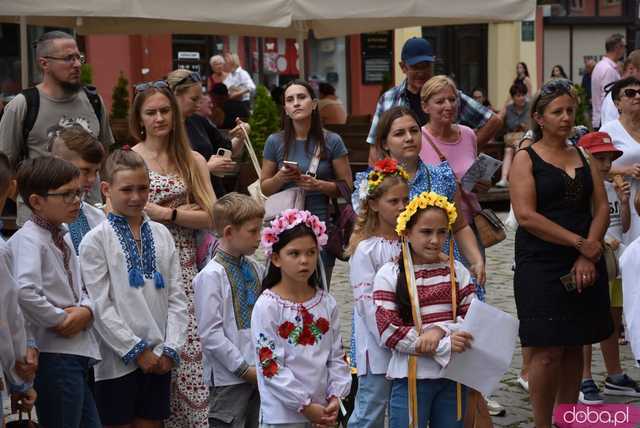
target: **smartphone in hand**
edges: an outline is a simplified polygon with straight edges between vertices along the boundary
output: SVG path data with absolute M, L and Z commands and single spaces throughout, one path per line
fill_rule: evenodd
M 232 151 L 224 148 L 219 148 L 217 151 L 216 155 L 219 156 L 221 156 L 226 159 L 230 159 L 231 161 L 232 155 Z
M 566 291 L 569 292 L 575 291 L 577 288 L 576 280 L 574 272 L 569 272 L 569 273 L 560 277 L 560 279 Z

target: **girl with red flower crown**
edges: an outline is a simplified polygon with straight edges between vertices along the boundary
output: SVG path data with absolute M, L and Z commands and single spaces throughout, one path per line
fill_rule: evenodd
M 327 240 L 325 224 L 309 212 L 290 209 L 285 211 L 263 231 L 262 244 L 269 259 L 268 270 L 262 284 L 263 291 L 253 308 L 251 324 L 252 335 L 256 341 L 257 375 L 261 401 L 261 428 L 272 428 L 293 424 L 297 427 L 332 426 L 336 424 L 339 408 L 339 400 L 349 394 L 351 383 L 350 372 L 345 360 L 340 333 L 337 304 L 334 298 L 326 292 L 317 270 L 320 250 Z

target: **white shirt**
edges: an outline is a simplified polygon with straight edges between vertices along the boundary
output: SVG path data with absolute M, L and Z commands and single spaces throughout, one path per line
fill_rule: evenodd
M 270 290 L 265 290 L 258 299 L 254 308 L 251 322 L 256 356 L 257 376 L 261 402 L 262 423 L 271 424 L 304 423 L 310 422 L 300 413 L 303 407 L 311 403 L 326 405 L 327 399 L 333 396 L 340 398 L 345 397 L 349 394 L 351 385 L 351 375 L 345 359 L 345 353 L 343 349 L 336 302 L 332 296 L 323 290 L 317 290 L 314 297 L 303 303 L 296 303 L 283 299 Z
M 602 104 L 601 111 L 601 127 L 612 121 L 619 119 L 620 114 L 617 107 L 613 101 L 611 92 L 609 92 L 604 99 Z
M 186 341 L 187 327 L 187 301 L 180 278 L 181 273 L 178 256 L 172 236 L 166 227 L 158 223 L 147 220 L 151 227 L 155 248 L 156 270 L 162 274 L 165 288 L 157 289 L 153 279 L 144 278 L 144 286 L 136 288 L 129 285 L 126 256 L 118 237 L 109 221 L 104 221 L 88 233 L 80 244 L 81 271 L 86 288 L 94 302 L 95 329 L 98 333 L 103 360 L 95 368 L 96 381 L 121 377 L 136 370 L 135 358 L 147 347 L 151 347 L 156 355 L 160 357 L 164 353 L 175 359 Z
M 615 239 L 621 243 L 615 254 L 619 257 L 623 252 L 625 247 L 623 243 L 623 231 L 621 213 L 621 203 L 615 189 L 615 184 L 605 180 L 604 184 L 610 210 L 610 223 L 605 235 L 605 240 Z
M 420 312 L 422 319 L 422 333 L 435 326 L 441 327 L 446 333 L 440 341 L 434 356 L 420 356 L 417 360 L 417 379 L 438 379 L 442 368 L 447 366 L 451 358 L 451 349 L 450 334 L 459 328 L 461 319 L 459 315 L 454 323 L 452 318 L 451 287 L 448 262 L 415 266 L 416 284 L 420 298 Z M 376 307 L 376 318 L 381 330 L 381 338 L 385 346 L 392 350 L 392 355 L 387 372 L 387 377 L 393 379 L 406 378 L 408 374 L 408 356 L 415 353 L 416 342 L 419 336 L 413 325 L 407 325 L 402 321 L 396 299 L 396 288 L 399 269 L 396 261 L 385 264 L 376 275 L 374 282 L 374 299 Z M 468 270 L 459 262 L 455 260 L 455 267 L 458 290 L 458 314 L 464 316 L 475 295 L 475 288 Z M 443 300 L 447 296 L 445 303 L 438 300 Z
M 239 65 L 235 70 L 229 73 L 227 77 L 224 81 L 224 84 L 229 88 L 235 87 L 243 89 L 248 89 L 249 91 L 242 96 L 241 101 L 249 101 L 252 94 L 256 91 L 256 86 L 248 72 L 241 67 Z
M 599 130 L 609 134 L 615 147 L 623 152 L 623 155 L 613 162 L 613 167 L 627 167 L 640 162 L 640 144 L 634 140 L 632 136 L 626 131 L 619 120 L 609 122 Z M 631 222 L 629 230 L 623 234 L 623 243 L 628 245 L 640 236 L 640 216 L 634 213 L 632 208 Z M 640 181 L 630 177 L 625 177 L 625 180 L 629 181 L 631 185 L 630 201 L 633 201 L 640 187 Z
M 0 380 L 4 374 L 10 391 L 14 390 L 25 391 L 30 385 L 15 372 L 15 362 L 25 360 L 27 341 L 24 319 L 18 303 L 18 288 L 10 268 L 11 263 L 9 250 L 5 242 L 0 238 L 0 280 Z
M 373 302 L 373 284 L 376 273 L 384 264 L 399 256 L 401 247 L 400 241 L 392 241 L 379 237 L 372 237 L 360 242 L 349 261 L 350 282 L 352 287 L 355 305 L 354 319 L 355 331 L 356 366 L 359 377 L 368 373 L 377 374 L 386 374 L 391 352 L 380 344 L 380 337 L 376 322 L 376 308 Z
M 203 380 L 207 385 L 222 386 L 244 383 L 247 382 L 238 376 L 246 367 L 255 365 L 255 351 L 250 328 L 239 329 L 235 314 L 232 289 L 225 268 L 214 259 L 209 262 L 206 266 L 193 280 L 195 314 L 204 357 L 204 369 Z M 263 269 L 255 261 L 248 259 L 261 281 L 263 274 Z
M 636 239 L 628 246 L 620 258 L 620 265 L 624 298 L 623 301 L 623 310 L 627 332 L 627 336 L 635 360 L 640 360 L 640 278 L 638 274 L 640 271 L 640 240 Z
M 28 220 L 7 242 L 11 254 L 13 274 L 20 288 L 19 295 L 20 306 L 28 325 L 31 335 L 35 340 L 37 348 L 42 352 L 67 354 L 88 357 L 96 360 L 100 359 L 98 343 L 91 327 L 70 338 L 61 337 L 50 329 L 62 323 L 67 315 L 63 308 L 74 306 L 85 306 L 91 309 L 95 318 L 95 310 L 93 304 L 82 285 L 78 259 L 68 233 L 63 238 L 69 252 L 69 266 L 73 284 L 70 285 L 67 273 L 64 267 L 63 254 L 54 243 L 50 232 Z
M 592 124 L 594 128 L 601 127 L 601 108 L 605 93 L 604 88 L 607 84 L 620 79 L 620 75 L 617 68 L 617 64 L 604 55 L 601 60 L 597 63 L 592 72 L 591 80 L 592 90 Z

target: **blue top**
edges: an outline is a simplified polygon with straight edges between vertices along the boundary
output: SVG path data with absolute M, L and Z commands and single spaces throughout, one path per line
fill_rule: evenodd
M 293 161 L 298 162 L 298 167 L 303 174 L 307 172 L 315 150 L 315 144 L 311 141 L 307 144 L 306 140 L 296 140 L 294 144 L 289 148 L 289 154 L 285 158 L 283 138 L 284 132 L 279 132 L 270 135 L 267 139 L 264 149 L 263 159 L 275 162 L 278 168 L 282 168 L 284 160 Z M 332 181 L 336 179 L 335 172 L 333 168 L 332 161 L 347 155 L 348 151 L 344 143 L 339 135 L 329 131 L 325 131 L 325 158 L 321 159 L 315 176 L 320 180 Z M 308 192 L 305 201 L 305 209 L 317 216 L 323 221 L 328 221 L 328 213 L 329 197 L 320 192 Z M 287 183 L 280 191 L 295 186 L 295 183 Z M 305 145 L 308 145 L 308 150 L 305 150 Z

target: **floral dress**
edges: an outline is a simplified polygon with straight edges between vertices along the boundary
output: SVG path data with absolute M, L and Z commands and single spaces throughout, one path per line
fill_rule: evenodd
M 196 262 L 196 230 L 172 224 L 166 224 L 174 238 L 181 268 L 181 277 L 188 304 L 188 322 L 187 339 L 180 356 L 181 363 L 172 373 L 171 398 L 171 416 L 165 423 L 166 428 L 187 428 L 208 427 L 208 406 L 209 390 L 203 381 L 203 358 L 200 340 L 198 335 L 194 307 L 194 293 L 192 285 L 192 281 L 197 273 Z M 187 188 L 181 177 L 175 174 L 163 175 L 150 170 L 150 192 L 149 201 L 165 207 L 175 208 L 187 203 Z

